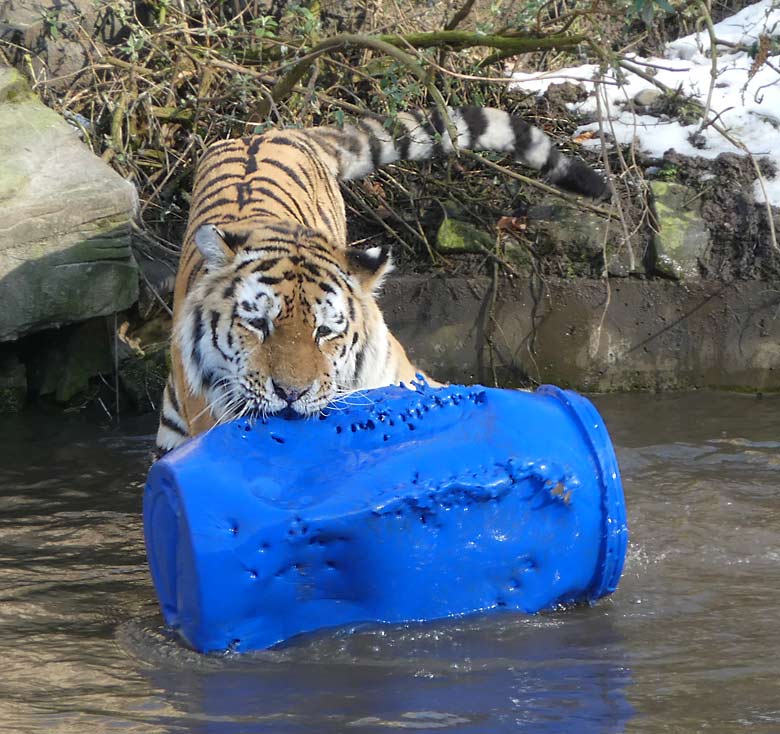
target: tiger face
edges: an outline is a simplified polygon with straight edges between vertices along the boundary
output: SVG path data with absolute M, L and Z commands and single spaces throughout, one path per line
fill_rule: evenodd
M 330 403 L 357 388 L 368 387 L 361 375 L 381 373 L 382 353 L 387 344 L 387 330 L 375 300 L 375 292 L 392 266 L 387 249 L 360 250 L 332 248 L 324 235 L 301 225 L 272 223 L 261 227 L 202 225 L 194 235 L 195 243 L 203 256 L 206 271 L 187 296 L 175 335 L 184 360 L 186 377 L 191 392 L 204 396 L 217 423 L 244 415 L 260 416 L 285 411 L 304 416 L 317 414 Z

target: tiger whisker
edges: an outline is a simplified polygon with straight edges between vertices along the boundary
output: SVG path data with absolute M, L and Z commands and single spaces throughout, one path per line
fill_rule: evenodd
M 239 386 L 232 385 L 230 390 L 217 396 L 211 401 L 198 413 L 193 417 L 192 421 L 194 422 L 206 413 L 210 411 L 213 412 L 213 409 L 218 406 L 218 404 L 226 399 L 230 402 L 234 398 L 233 391 L 241 390 Z
M 216 426 L 221 425 L 228 419 L 235 417 L 231 415 L 241 403 L 240 398 L 236 398 L 229 402 L 220 416 L 215 419 L 215 423 L 207 430 L 207 433 L 214 429 Z
M 349 402 L 349 405 L 373 405 L 375 401 L 373 400 L 361 390 L 348 390 L 350 391 L 338 392 L 333 396 L 333 400 L 341 402 Z M 356 400 L 349 400 L 354 397 Z

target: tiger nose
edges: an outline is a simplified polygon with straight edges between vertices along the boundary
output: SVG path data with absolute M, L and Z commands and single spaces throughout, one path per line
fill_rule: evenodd
M 272 380 L 272 384 L 275 394 L 289 405 L 297 400 L 308 391 L 309 387 L 302 388 L 284 385 Z

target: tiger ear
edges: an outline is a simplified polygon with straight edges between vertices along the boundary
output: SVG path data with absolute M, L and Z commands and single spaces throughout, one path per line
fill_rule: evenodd
M 227 244 L 225 234 L 219 228 L 212 224 L 206 224 L 199 227 L 196 231 L 194 237 L 194 242 L 204 259 L 207 267 L 212 268 L 217 268 L 223 266 L 233 257 L 234 253 Z
M 346 255 L 349 268 L 364 287 L 374 292 L 380 288 L 386 277 L 394 268 L 390 246 L 380 246 L 365 250 L 354 247 L 347 248 Z

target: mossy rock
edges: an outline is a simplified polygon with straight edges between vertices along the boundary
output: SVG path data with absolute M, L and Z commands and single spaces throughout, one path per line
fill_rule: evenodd
M 436 238 L 436 247 L 438 251 L 444 254 L 475 253 L 483 252 L 486 248 L 492 251 L 495 245 L 495 238 L 485 231 L 468 223 L 445 216 L 438 230 Z
M 29 86 L 22 76 L 14 69 L 10 67 L 0 67 L 0 103 L 15 104 L 19 104 L 32 100 L 36 98 Z
M 538 257 L 557 258 L 560 262 L 557 271 L 566 277 L 600 277 L 604 269 L 604 244 L 606 240 L 606 267 L 610 275 L 621 277 L 645 272 L 640 256 L 641 246 L 638 237 L 634 236 L 628 244 L 624 243 L 620 225 L 594 213 L 556 204 L 535 205 L 528 210 L 528 236 Z
M 527 245 L 518 241 L 512 237 L 508 236 L 503 238 L 504 256 L 508 263 L 512 266 L 515 271 L 522 273 L 531 273 L 533 270 L 533 256 Z
M 653 206 L 658 228 L 653 239 L 653 270 L 662 275 L 676 279 L 691 279 L 700 277 L 700 264 L 706 261 L 706 256 L 710 246 L 710 235 L 701 213 L 701 200 L 694 189 L 678 183 L 657 180 L 649 182 L 653 197 Z
M 133 305 L 138 295 L 138 271 L 130 250 L 131 221 L 138 205 L 135 187 L 116 173 L 81 142 L 72 127 L 37 98 L 15 70 L 0 66 L 0 207 L 4 211 L 0 237 L 0 341 L 12 341 L 33 332 L 110 314 Z

